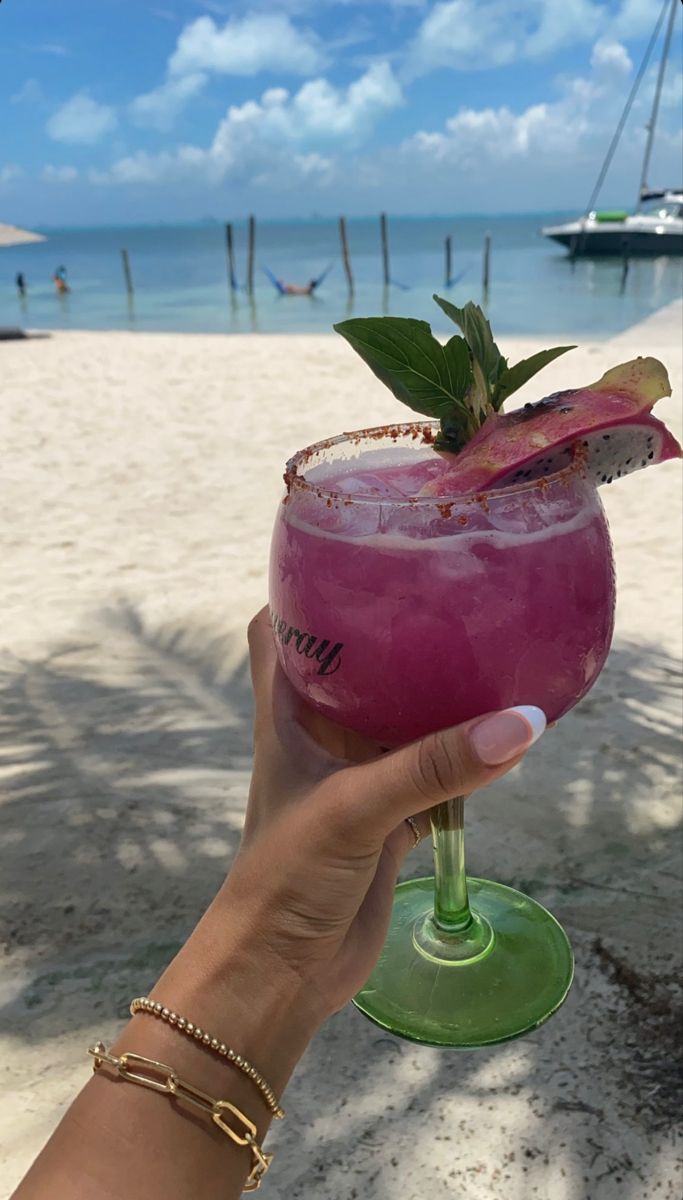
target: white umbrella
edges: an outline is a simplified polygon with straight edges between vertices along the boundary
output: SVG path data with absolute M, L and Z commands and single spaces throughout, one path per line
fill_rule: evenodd
M 41 242 L 46 240 L 45 236 L 41 234 L 24 230 L 12 225 L 4 224 L 0 223 L 0 247 L 8 247 L 30 243 Z
M 31 243 L 42 242 L 47 240 L 43 234 L 27 231 L 12 225 L 0 223 L 0 248 L 16 246 Z M 18 338 L 23 338 L 27 336 L 22 329 L 8 328 L 0 326 L 0 341 L 12 340 Z

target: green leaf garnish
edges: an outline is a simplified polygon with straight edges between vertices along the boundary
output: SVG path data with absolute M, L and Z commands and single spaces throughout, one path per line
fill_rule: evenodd
M 542 351 L 510 367 L 494 341 L 489 322 L 479 306 L 471 302 L 460 308 L 435 294 L 434 299 L 446 315 L 461 329 L 464 336 L 454 336 L 444 345 L 433 336 L 430 325 L 425 321 L 395 317 L 356 318 L 340 322 L 334 326 L 399 400 L 413 410 L 439 420 L 442 427 L 436 442 L 438 448 L 457 452 L 471 439 L 487 418 L 501 407 L 505 399 L 552 360 L 574 347 L 568 346 Z
M 334 325 L 335 330 L 345 338 L 395 396 L 413 410 L 441 420 L 457 413 L 462 424 L 468 427 L 473 419 L 465 400 L 472 378 L 470 353 L 463 337 L 454 336 L 444 345 L 434 337 L 427 322 L 406 318 L 379 317 L 350 319 Z
M 558 357 L 576 347 L 575 345 L 568 345 L 540 351 L 528 358 L 520 361 L 502 372 L 494 390 L 493 402 L 495 408 L 499 409 L 507 398 L 548 364 Z
M 487 399 L 491 401 L 501 375 L 507 367 L 507 360 L 501 353 L 493 338 L 490 325 L 480 307 L 472 302 L 468 302 L 463 308 L 459 308 L 447 300 L 434 294 L 433 298 L 445 314 L 462 330 L 471 352 L 474 363 L 478 364 L 487 392 Z

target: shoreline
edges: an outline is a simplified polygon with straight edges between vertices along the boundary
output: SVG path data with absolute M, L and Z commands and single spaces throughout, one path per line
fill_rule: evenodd
M 300 338 L 319 340 L 329 339 L 336 341 L 339 337 L 330 326 L 329 330 L 232 330 L 163 330 L 122 328 L 118 327 L 96 328 L 26 327 L 24 331 L 28 340 L 34 337 L 57 336 L 88 336 L 95 335 L 206 338 L 217 339 L 226 338 L 232 340 L 242 338 L 253 340 L 272 338 L 276 340 Z M 678 332 L 683 322 L 683 298 L 667 301 L 645 317 L 615 332 L 580 338 L 576 346 L 603 345 L 627 336 L 633 331 L 656 321 L 658 337 L 662 332 L 662 322 L 671 323 L 671 329 L 667 333 Z M 560 344 L 563 338 L 575 336 L 559 330 L 536 334 L 524 332 L 504 332 L 500 335 L 494 334 L 500 344 L 510 342 L 521 345 L 534 345 L 545 346 L 552 343 Z M 437 330 L 436 336 L 445 341 L 449 334 Z M 299 301 L 300 297 L 291 297 L 286 300 Z

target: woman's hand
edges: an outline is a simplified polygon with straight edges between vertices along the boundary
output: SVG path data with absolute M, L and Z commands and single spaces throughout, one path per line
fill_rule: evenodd
M 256 707 L 253 775 L 242 845 L 222 895 L 242 921 L 249 920 L 248 939 L 261 955 L 296 974 L 315 998 L 321 1019 L 343 1006 L 366 981 L 379 955 L 387 932 L 395 883 L 404 858 L 415 845 L 414 833 L 405 818 L 412 816 L 425 836 L 429 830 L 428 810 L 440 802 L 490 784 L 518 762 L 540 731 L 516 710 L 477 718 L 459 727 L 438 732 L 397 751 L 382 753 L 380 748 L 313 713 L 291 688 L 278 663 L 268 611 L 264 608 L 252 622 L 248 632 Z
M 211 906 L 151 992 L 152 998 L 224 1038 L 260 1069 L 279 1095 L 319 1024 L 357 991 L 370 974 L 385 939 L 398 869 L 415 842 L 408 815 L 427 833 L 427 810 L 439 802 L 489 783 L 513 766 L 543 729 L 543 714 L 536 709 L 490 714 L 387 754 L 316 715 L 297 698 L 279 667 L 267 609 L 251 622 L 249 635 L 256 706 L 254 770 L 243 841 L 232 871 Z M 15 1195 L 20 1200 L 89 1200 L 94 1195 L 120 1200 L 144 1200 L 151 1196 L 203 1200 L 240 1196 L 252 1157 L 195 1118 L 181 1121 L 178 1107 L 142 1088 L 116 1084 L 97 1073 L 81 1092 Z M 139 1014 L 131 1019 L 112 1049 L 115 1054 L 134 1053 L 162 1062 L 211 1096 L 226 1098 L 253 1119 L 261 1142 L 273 1115 L 252 1080 L 164 1022 Z

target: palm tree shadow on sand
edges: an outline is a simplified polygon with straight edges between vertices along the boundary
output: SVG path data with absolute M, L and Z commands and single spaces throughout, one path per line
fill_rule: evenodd
M 677 1110 L 672 951 L 676 935 L 676 802 L 680 765 L 680 666 L 653 646 L 615 645 L 607 667 L 589 698 L 536 748 L 523 767 L 468 807 L 470 870 L 522 887 L 552 908 L 568 928 L 577 954 L 577 980 L 565 1009 L 535 1035 L 495 1050 L 450 1054 L 393 1040 L 348 1008 L 331 1020 L 309 1050 L 288 1104 L 295 1126 L 304 1132 L 293 1149 L 285 1132 L 274 1134 L 281 1165 L 271 1195 L 410 1200 L 428 1194 L 523 1197 L 544 1192 L 561 1145 L 566 1196 L 642 1199 L 652 1161 L 666 1149 Z M 126 603 L 99 616 L 82 641 L 60 646 L 40 662 L 0 661 L 0 774 L 5 792 L 0 811 L 0 907 L 7 974 L 0 1020 L 20 1048 L 81 1030 L 84 1045 L 100 1020 L 125 1013 L 127 1001 L 150 986 L 219 887 L 238 845 L 250 770 L 252 701 L 244 642 L 202 625 L 151 627 Z M 480 1175 L 491 1191 L 470 1191 L 463 1147 L 473 1110 L 484 1125 L 500 1095 L 515 1098 L 516 1127 L 492 1138 Z M 452 1174 L 429 1176 L 433 1140 L 452 1143 Z M 429 849 L 421 848 L 410 860 L 408 874 L 429 873 Z

